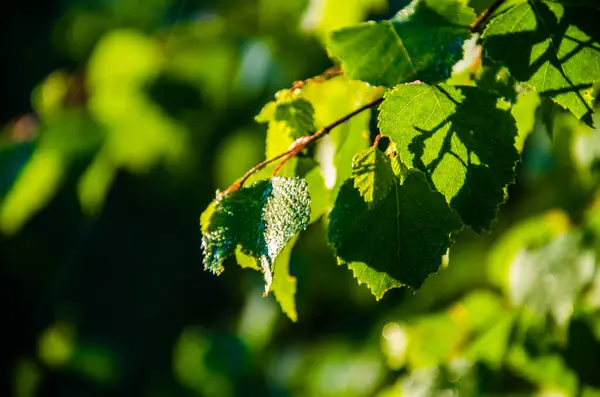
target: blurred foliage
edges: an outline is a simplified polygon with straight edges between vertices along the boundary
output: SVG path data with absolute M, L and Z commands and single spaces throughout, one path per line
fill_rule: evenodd
M 377 303 L 365 286 L 357 287 L 351 272 L 335 263 L 332 250 L 324 244 L 325 220 L 315 217 L 286 260 L 296 291 L 295 307 L 280 301 L 296 324 L 281 313 L 273 296 L 262 298 L 262 275 L 239 268 L 231 257 L 221 278 L 203 272 L 197 218 L 219 189 L 223 189 L 264 156 L 267 127 L 253 119 L 276 92 L 330 67 L 322 42 L 329 31 L 366 19 L 388 19 L 407 1 L 259 0 L 44 1 L 27 0 L 2 14 L 4 104 L 0 137 L 0 296 L 4 304 L 0 395 L 22 397 L 45 396 L 432 396 L 532 395 L 600 396 L 600 190 L 600 133 L 533 93 L 520 92 L 513 110 L 520 131 L 517 147 L 524 156 L 491 233 L 481 236 L 463 231 L 450 251 L 448 265 L 418 290 L 393 290 Z M 306 170 L 309 190 L 322 200 L 311 202 L 313 214 L 322 214 L 351 170 L 351 156 L 366 145 L 373 131 L 369 113 L 335 130 L 319 147 L 319 167 Z M 316 105 L 314 123 L 318 129 L 372 94 L 372 89 L 339 77 L 303 90 L 302 95 Z M 513 83 L 508 75 L 485 59 L 475 79 L 500 92 Z M 340 147 L 349 135 L 360 137 L 333 159 L 331 146 Z M 491 2 L 471 1 L 478 13 Z

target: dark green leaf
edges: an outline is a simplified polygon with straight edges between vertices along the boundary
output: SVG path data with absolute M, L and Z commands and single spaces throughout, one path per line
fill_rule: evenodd
M 418 79 L 432 84 L 449 78 L 453 64 L 462 59 L 462 45 L 464 40 L 470 37 L 469 25 L 475 18 L 475 13 L 460 0 L 415 0 L 389 21 L 369 22 L 342 29 L 332 34 L 328 47 L 331 56 L 339 58 L 347 75 L 351 78 L 365 81 L 375 85 L 391 86 Z
M 242 252 L 255 258 L 264 273 L 267 292 L 272 282 L 272 267 L 276 258 L 295 234 L 307 227 L 310 216 L 310 201 L 307 182 L 299 178 L 274 177 L 269 180 L 261 180 L 248 187 L 244 187 L 227 195 L 209 207 L 201 217 L 201 222 L 203 235 L 202 242 L 205 269 L 219 275 L 224 269 L 222 264 L 225 259 L 235 253 L 236 247 L 240 246 Z
M 422 173 L 412 169 L 402 184 L 396 182 L 386 198 L 371 210 L 354 185 L 353 180 L 348 180 L 341 188 L 330 217 L 328 237 L 340 261 L 348 263 L 360 283 L 366 283 L 376 297 L 380 299 L 388 289 L 405 285 L 419 288 L 428 275 L 438 270 L 443 256 L 451 243 L 450 234 L 460 229 L 462 225 L 455 213 L 449 208 L 442 195 L 432 190 Z
M 391 137 L 402 160 L 409 167 L 418 168 L 425 172 L 437 190 L 443 193 L 452 208 L 456 210 L 464 222 L 478 232 L 489 228 L 496 214 L 498 205 L 504 201 L 504 188 L 514 180 L 514 167 L 519 155 L 514 146 L 516 131 L 515 122 L 505 103 L 495 96 L 473 87 L 463 87 L 443 85 L 434 86 L 416 84 L 412 85 L 401 85 L 386 94 L 386 99 L 380 107 L 379 126 L 382 134 Z
M 568 7 L 552 1 L 537 1 L 524 2 L 510 9 L 492 20 L 484 31 L 484 48 L 492 58 L 508 66 L 513 77 L 520 81 L 528 82 L 543 96 L 549 97 L 584 121 L 591 125 L 592 103 L 592 85 L 600 76 L 600 32 L 597 27 L 597 22 L 600 18 L 598 9 L 583 7 Z

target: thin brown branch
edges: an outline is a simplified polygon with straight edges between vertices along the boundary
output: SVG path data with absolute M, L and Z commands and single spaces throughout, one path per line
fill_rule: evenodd
M 381 133 L 378 133 L 378 134 L 375 138 L 372 146 L 376 148 L 377 147 L 378 147 L 379 142 L 382 136 L 381 137 Z
M 472 32 L 481 32 L 488 20 L 491 16 L 506 0 L 496 0 L 492 5 L 482 12 L 472 24 L 470 28 Z
M 321 75 L 315 76 L 308 79 L 304 80 L 295 81 L 289 91 L 294 91 L 301 88 L 310 83 L 320 83 L 326 81 L 335 77 L 344 74 L 340 66 L 333 66 L 324 71 Z
M 280 159 L 283 159 L 276 167 L 274 173 L 283 166 L 285 162 L 304 149 L 313 142 L 328 134 L 334 128 L 344 123 L 365 110 L 375 107 L 383 101 L 383 97 L 379 97 L 328 125 L 318 130 L 311 135 L 302 137 L 295 141 L 288 150 L 264 161 L 258 164 L 249 170 L 239 179 L 217 196 L 217 201 L 226 195 L 237 190 L 255 173 L 259 171 L 268 165 Z

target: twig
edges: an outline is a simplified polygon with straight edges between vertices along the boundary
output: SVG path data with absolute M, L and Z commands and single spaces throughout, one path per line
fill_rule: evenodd
M 291 88 L 289 90 L 291 92 L 301 88 L 310 83 L 320 83 L 326 81 L 335 77 L 344 74 L 340 66 L 333 66 L 326 70 L 320 75 L 304 80 L 294 81 Z
M 485 24 L 490 16 L 506 1 L 504 0 L 496 0 L 492 5 L 482 12 L 472 24 L 470 28 L 472 32 L 479 32 Z
M 377 147 L 381 138 L 381 133 L 378 133 L 378 134 L 375 138 L 372 146 L 375 147 Z
M 282 161 L 276 166 L 274 174 L 278 170 L 292 157 L 306 148 L 310 144 L 328 134 L 331 130 L 347 121 L 356 115 L 368 109 L 375 107 L 383 101 L 383 97 L 379 97 L 328 125 L 318 130 L 312 135 L 301 137 L 292 144 L 288 150 L 276 156 L 263 161 L 252 168 L 248 171 L 239 179 L 217 196 L 217 201 L 226 195 L 239 189 L 246 182 L 249 177 L 266 166 L 282 158 Z

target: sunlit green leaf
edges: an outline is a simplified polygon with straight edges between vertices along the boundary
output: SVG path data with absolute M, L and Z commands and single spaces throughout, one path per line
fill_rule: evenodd
M 310 102 L 291 93 L 287 90 L 282 90 L 276 94 L 276 100 L 268 103 L 255 118 L 258 123 L 268 123 L 266 143 L 266 158 L 270 158 L 275 156 L 288 150 L 290 146 L 294 141 L 302 136 L 309 135 L 315 132 L 314 115 L 314 108 Z M 278 172 L 279 175 L 286 176 L 295 176 L 297 162 L 297 158 L 291 158 Z M 277 163 L 267 166 L 265 172 L 272 172 Z
M 326 38 L 331 31 L 347 26 L 364 21 L 370 11 L 384 11 L 388 5 L 386 0 L 310 0 L 303 17 L 302 26 L 305 30 L 317 33 L 321 37 Z
M 340 59 L 344 70 L 350 78 L 366 81 L 374 85 L 392 86 L 417 79 L 430 83 L 441 82 L 449 77 L 453 65 L 462 58 L 462 45 L 464 40 L 470 37 L 469 25 L 475 19 L 475 13 L 461 0 L 415 0 L 402 10 L 392 20 L 379 22 L 369 22 L 342 29 L 333 33 L 328 46 L 329 55 Z
M 354 182 L 354 186 L 359 192 L 371 210 L 382 200 L 386 197 L 397 181 L 389 159 L 385 154 L 375 147 L 372 147 L 356 154 L 353 160 L 352 177 Z
M 307 182 L 298 178 L 274 177 L 270 180 L 263 180 L 228 194 L 210 206 L 201 217 L 201 227 L 203 234 L 202 242 L 205 269 L 218 275 L 224 270 L 222 261 L 235 253 L 237 246 L 241 246 L 242 252 L 255 258 L 259 264 L 264 274 L 267 292 L 271 287 L 274 261 L 296 233 L 307 227 L 310 217 L 310 201 Z
M 576 391 L 578 380 L 576 375 L 565 363 L 561 356 L 555 353 L 550 353 L 535 357 L 531 357 L 523 345 L 514 345 L 507 355 L 508 367 L 520 374 L 520 376 L 529 381 L 540 386 L 540 388 L 550 390 L 561 395 L 570 396 L 576 395 Z
M 386 99 L 380 107 L 379 126 L 382 134 L 390 137 L 395 144 L 402 161 L 409 167 L 417 168 L 425 172 L 438 191 L 443 193 L 452 208 L 456 210 L 464 222 L 478 232 L 489 228 L 496 215 L 498 206 L 504 199 L 504 188 L 514 180 L 514 167 L 518 157 L 514 144 L 516 132 L 515 122 L 505 103 L 497 97 L 473 87 L 461 87 L 445 85 L 432 86 L 424 84 L 400 85 L 386 94 Z
M 325 137 L 319 141 L 316 155 L 327 188 L 337 190 L 347 178 L 351 177 L 352 161 L 355 154 L 369 146 L 369 123 L 371 116 L 370 111 L 364 111 L 334 129 Z M 343 75 L 324 82 L 310 84 L 303 88 L 301 95 L 313 104 L 315 111 L 315 123 L 317 128 L 322 128 L 330 124 L 376 98 L 379 90 L 359 81 L 350 81 Z
M 574 233 L 569 233 L 557 237 L 547 245 L 537 250 L 522 250 L 515 257 L 512 262 L 509 275 L 510 297 L 515 304 L 522 305 L 542 316 L 550 313 L 558 325 L 565 326 L 573 313 L 575 300 L 585 286 L 589 284 L 593 278 L 596 258 L 593 252 L 582 247 L 582 237 Z
M 554 210 L 531 218 L 514 225 L 509 229 L 496 241 L 489 251 L 489 270 L 491 278 L 498 286 L 502 288 L 508 293 L 509 289 L 509 275 L 511 263 L 518 253 L 527 249 L 538 249 L 546 245 L 555 237 L 568 231 L 571 226 L 569 218 L 564 212 Z
M 517 79 L 531 84 L 541 96 L 548 97 L 591 125 L 592 103 L 592 85 L 600 76 L 600 53 L 599 32 L 594 22 L 600 19 L 600 11 L 593 7 L 574 7 L 564 6 L 554 1 L 538 0 L 532 0 L 522 3 L 493 19 L 484 31 L 484 48 L 492 58 L 508 66 L 512 75 Z
M 290 129 L 290 135 L 293 139 L 297 139 L 305 135 L 309 135 L 315 132 L 314 121 L 314 110 L 310 102 L 300 98 L 290 102 L 279 104 L 275 110 L 274 119 L 277 121 L 285 122 Z
M 515 104 L 511 108 L 511 112 L 514 118 L 515 118 L 518 134 L 515 140 L 515 146 L 520 154 L 522 153 L 527 137 L 533 132 L 536 120 L 536 111 L 541 103 L 541 99 L 535 91 L 528 91 L 519 95 Z
M 45 206 L 54 196 L 60 187 L 69 168 L 75 161 L 80 160 L 97 149 L 102 140 L 103 135 L 101 129 L 84 109 L 70 109 L 59 111 L 53 114 L 40 124 L 40 137 L 35 146 L 35 150 L 31 157 L 21 170 L 18 177 L 6 195 L 0 203 L 0 230 L 9 234 L 16 233 L 31 217 Z
M 311 215 L 310 224 L 316 221 L 329 210 L 332 204 L 332 194 L 327 188 L 323 177 L 319 167 L 314 167 L 304 177 L 308 185 L 311 201 Z
M 501 317 L 470 344 L 466 350 L 466 357 L 474 361 L 480 361 L 485 363 L 492 368 L 496 369 L 500 368 L 505 357 L 505 353 L 509 347 L 511 331 L 515 321 L 515 317 L 511 312 Z
M 271 289 L 277 301 L 280 305 L 282 310 L 292 321 L 296 322 L 298 318 L 295 299 L 296 291 L 296 278 L 290 274 L 290 267 L 291 253 L 294 245 L 297 239 L 297 234 L 285 247 L 276 258 L 274 265 L 274 270 L 273 281 Z
M 273 267 L 273 281 L 271 287 L 273 293 L 282 310 L 292 321 L 296 322 L 298 318 L 295 299 L 296 291 L 296 278 L 290 275 L 290 265 L 291 253 L 298 236 L 296 235 L 283 249 L 276 258 Z M 243 268 L 249 268 L 260 272 L 260 269 L 255 258 L 242 252 L 241 245 L 235 251 L 236 262 Z
M 447 205 L 442 195 L 432 191 L 423 174 L 415 170 L 410 173 L 402 184 L 396 183 L 385 199 L 371 210 L 355 187 L 353 180 L 348 180 L 341 188 L 330 218 L 328 237 L 340 261 L 351 264 L 358 281 L 367 285 L 378 299 L 390 288 L 408 285 L 417 288 L 421 286 L 428 275 L 438 270 L 443 256 L 451 243 L 450 234 L 461 228 L 462 224 L 456 215 Z M 366 266 L 353 264 L 359 262 Z

